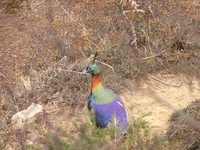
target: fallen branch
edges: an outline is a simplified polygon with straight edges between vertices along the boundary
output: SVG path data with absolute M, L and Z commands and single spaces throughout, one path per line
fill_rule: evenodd
M 180 87 L 182 84 L 181 80 L 178 84 L 179 85 L 174 85 L 161 80 L 161 79 L 158 78 L 154 76 L 150 75 L 149 76 L 149 77 L 164 84 L 168 86 L 176 87 Z

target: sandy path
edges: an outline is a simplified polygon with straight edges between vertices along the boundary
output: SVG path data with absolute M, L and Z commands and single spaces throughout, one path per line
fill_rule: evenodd
M 168 86 L 151 78 L 142 79 L 144 80 L 140 84 L 140 88 L 134 87 L 134 90 L 122 94 L 123 99 L 126 101 L 125 104 L 128 110 L 129 116 L 131 119 L 131 116 L 138 117 L 144 114 L 151 113 L 147 116 L 143 118 L 150 123 L 151 129 L 152 134 L 161 134 L 165 133 L 168 127 L 168 121 L 173 112 L 183 108 L 190 104 L 194 99 L 200 98 L 200 81 L 194 78 L 190 80 L 182 75 L 178 76 L 172 75 L 161 75 L 157 74 L 153 76 L 155 76 L 162 80 L 174 85 L 178 84 L 181 80 L 181 86 L 179 87 Z

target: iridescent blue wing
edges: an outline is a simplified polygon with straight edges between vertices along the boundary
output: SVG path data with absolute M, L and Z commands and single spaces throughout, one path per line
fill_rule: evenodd
M 92 108 L 91 103 L 95 98 L 95 96 L 91 93 L 89 97 L 88 104 L 87 106 L 90 111 Z
M 122 133 L 126 132 L 128 129 L 128 125 L 126 112 L 123 104 L 120 98 L 118 96 L 112 103 L 108 104 L 96 104 L 93 102 L 91 103 L 92 107 L 95 111 L 96 123 L 98 127 L 105 128 L 109 122 L 112 122 L 113 118 L 117 120 L 117 124 L 116 124 L 118 128 L 119 128 Z

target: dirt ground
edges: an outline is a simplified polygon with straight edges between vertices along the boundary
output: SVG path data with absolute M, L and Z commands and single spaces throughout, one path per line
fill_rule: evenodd
M 143 118 L 150 123 L 151 131 L 153 135 L 161 135 L 166 133 L 169 123 L 168 121 L 171 115 L 176 111 L 182 109 L 186 107 L 194 100 L 200 98 L 200 85 L 198 79 L 185 77 L 184 75 L 178 75 L 164 74 L 157 74 L 148 77 L 142 80 L 140 84 L 140 88 L 135 88 L 134 86 L 134 91 L 127 92 L 122 94 L 126 106 L 128 110 L 129 118 L 133 117 L 140 117 L 143 115 L 147 115 Z M 157 79 L 161 81 L 157 81 Z

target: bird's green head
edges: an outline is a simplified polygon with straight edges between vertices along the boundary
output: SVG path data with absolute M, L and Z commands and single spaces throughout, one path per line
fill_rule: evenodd
M 98 54 L 98 53 L 97 51 L 93 57 L 93 59 L 90 65 L 82 72 L 87 73 L 88 73 L 92 75 L 93 76 L 94 76 L 100 73 L 100 72 L 99 68 L 95 62 L 96 58 Z
M 88 73 L 89 73 L 93 76 L 94 76 L 100 73 L 99 67 L 98 67 L 96 63 L 93 63 L 91 64 L 87 67 L 85 71 Z

